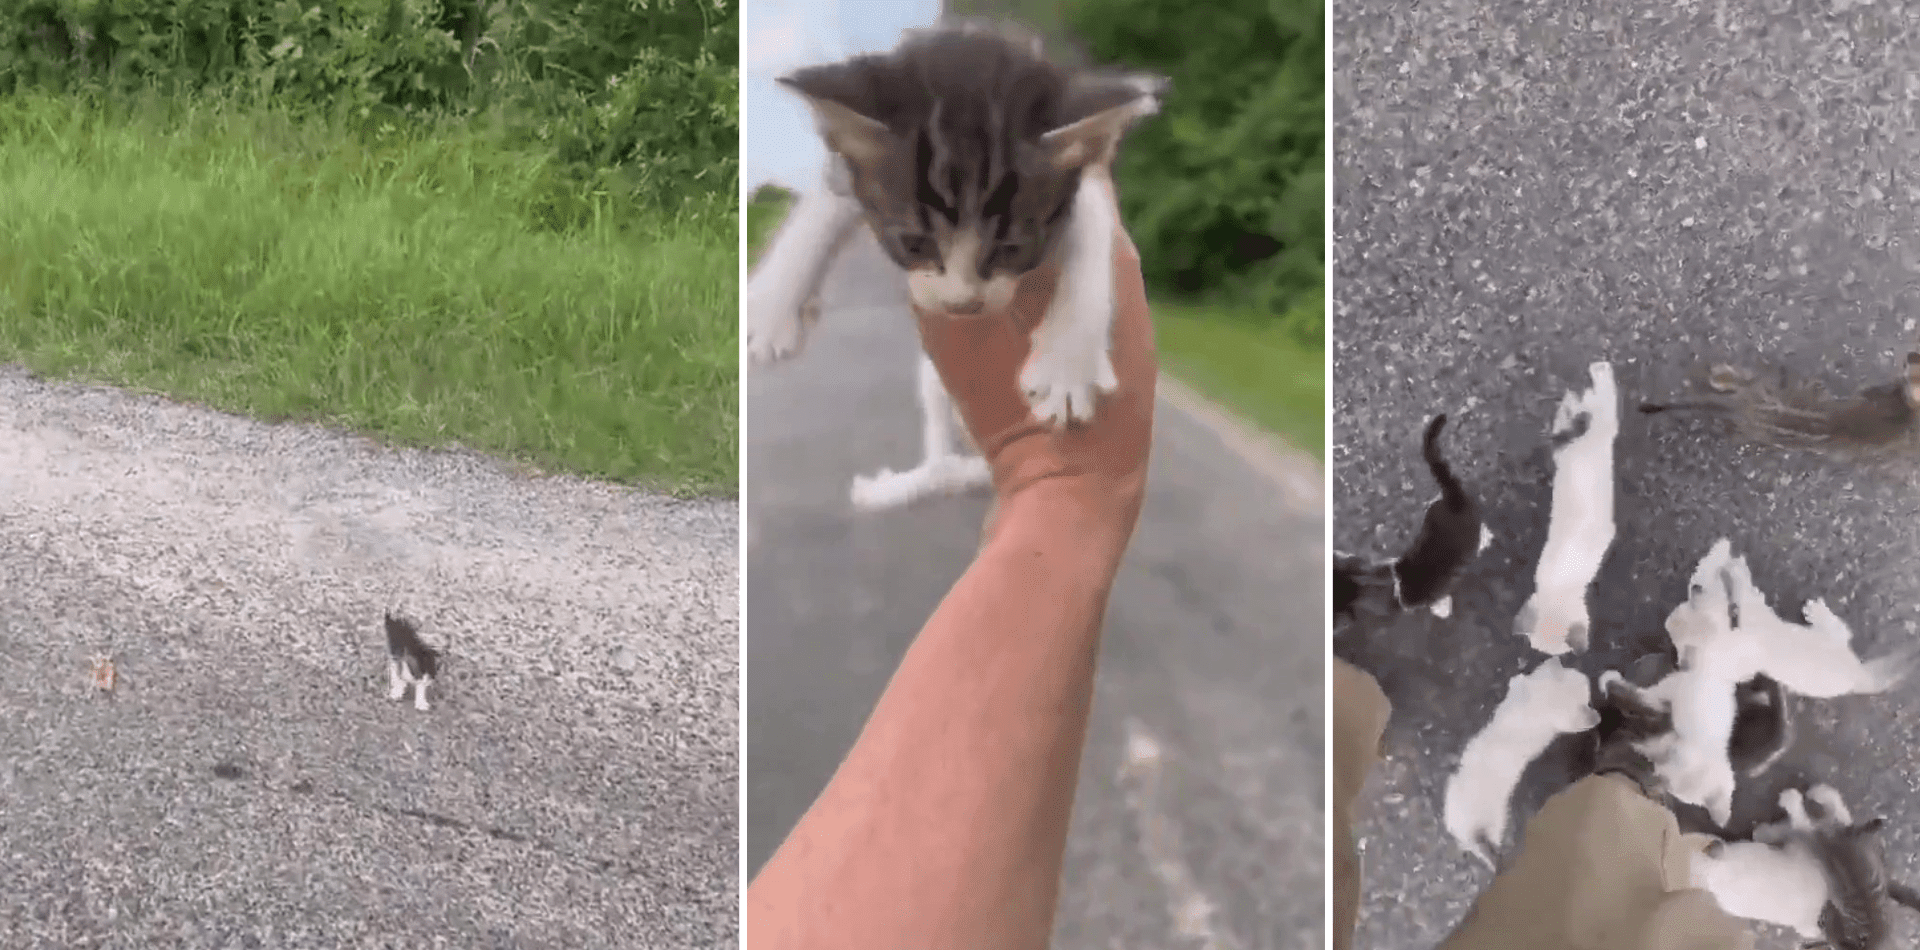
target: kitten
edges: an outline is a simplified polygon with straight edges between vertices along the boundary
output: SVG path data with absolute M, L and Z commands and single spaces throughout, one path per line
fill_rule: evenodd
M 1795 794 L 1793 804 L 1803 822 L 1811 825 L 1809 844 L 1826 876 L 1827 900 L 1817 920 L 1824 942 L 1835 950 L 1883 950 L 1892 936 L 1885 908 L 1891 893 L 1883 844 L 1879 837 L 1885 820 L 1878 817 L 1856 824 L 1842 798 L 1834 787 L 1822 783 L 1807 790 L 1805 797 L 1821 807 L 1821 817 L 1808 821 L 1803 804 Z M 1783 807 L 1788 797 L 1783 793 Z
M 1369 562 L 1357 556 L 1334 552 L 1335 615 L 1350 618 L 1364 605 L 1386 614 L 1418 607 L 1428 608 L 1439 618 L 1451 616 L 1451 587 L 1468 563 L 1491 544 L 1493 536 L 1482 520 L 1478 504 L 1452 472 L 1437 443 L 1448 417 L 1442 413 L 1428 422 L 1422 442 L 1422 455 L 1441 492 L 1427 507 L 1418 534 L 1402 555 L 1390 561 Z
M 1593 386 L 1584 393 L 1568 392 L 1558 407 L 1550 435 L 1555 468 L 1548 535 L 1535 572 L 1535 591 L 1515 617 L 1514 633 L 1528 638 L 1535 650 L 1551 655 L 1586 651 L 1591 630 L 1586 594 L 1615 537 L 1613 444 L 1619 430 L 1618 397 L 1610 364 L 1598 361 L 1589 366 Z
M 1334 611 L 1336 618 L 1356 619 L 1362 609 L 1377 616 L 1389 616 L 1398 612 L 1399 606 L 1394 591 L 1396 584 L 1392 562 L 1371 563 L 1359 556 L 1335 551 L 1333 561 Z
M 1729 538 L 1717 540 L 1697 564 L 1690 578 L 1688 598 L 1671 611 L 1664 622 L 1665 629 L 1675 647 L 1680 665 L 1686 666 L 1693 650 L 1738 627 L 1738 619 L 1727 572 L 1734 561 Z
M 426 693 L 438 673 L 441 653 L 421 641 L 412 622 L 389 613 L 384 616 L 389 658 L 389 701 L 400 701 L 410 685 L 414 691 L 414 707 L 421 711 L 429 711 Z
M 1662 798 L 1667 794 L 1664 784 L 1659 778 L 1656 766 L 1638 747 L 1650 740 L 1673 731 L 1672 715 L 1667 707 L 1630 683 L 1617 671 L 1607 670 L 1596 681 L 1602 699 L 1596 708 L 1599 716 L 1595 732 L 1595 754 L 1593 770 L 1595 774 L 1621 773 L 1636 782 L 1649 797 Z
M 907 505 L 936 494 L 952 494 L 991 485 L 991 473 L 983 457 L 979 455 L 930 358 L 923 353 L 919 356 L 917 392 L 922 413 L 922 461 L 912 469 L 897 472 L 887 467 L 872 475 L 856 476 L 851 487 L 851 501 L 858 510 L 875 511 Z M 956 436 L 968 449 L 967 455 L 955 451 Z
M 1690 856 L 1692 886 L 1711 892 L 1719 906 L 1730 915 L 1774 924 L 1795 930 L 1802 938 L 1815 939 L 1821 935 L 1820 917 L 1830 895 L 1826 875 L 1812 845 L 1813 826 L 1801 805 L 1798 791 L 1790 789 L 1782 793 L 1781 803 L 1789 818 L 1757 829 L 1751 842 L 1714 842 Z
M 1807 624 L 1795 624 L 1777 615 L 1754 583 L 1744 557 L 1734 559 L 1728 570 L 1730 594 L 1741 621 L 1736 631 L 1742 669 L 1769 675 L 1794 692 L 1816 698 L 1829 698 L 1858 693 L 1881 693 L 1905 681 L 1920 658 L 1920 651 L 1913 644 L 1866 662 L 1853 651 L 1851 630 L 1822 599 L 1809 600 L 1803 608 Z
M 1112 250 L 1119 224 L 1107 172 L 1123 134 L 1137 121 L 1156 112 L 1168 83 L 1163 77 L 1074 69 L 1047 59 L 1037 39 L 1013 27 L 950 23 L 912 32 L 891 52 L 800 69 L 779 81 L 806 99 L 838 176 L 812 205 L 796 206 L 812 216 L 782 229 L 750 284 L 747 347 L 754 360 L 778 359 L 798 351 L 829 250 L 787 247 L 788 230 L 799 242 L 842 233 L 849 215 L 863 218 L 892 262 L 906 273 L 910 296 L 920 310 L 961 316 L 1005 313 L 1020 276 L 1048 262 L 1061 263 L 1061 274 L 1048 310 L 1032 333 L 1033 348 L 1019 381 L 1038 420 L 1054 426 L 1092 419 L 1096 396 L 1117 386 L 1109 352 L 1114 307 Z
M 1558 658 L 1544 660 L 1533 671 L 1510 678 L 1506 693 L 1487 724 L 1465 745 L 1458 768 L 1447 781 L 1443 810 L 1445 826 L 1463 849 L 1497 871 L 1496 858 L 1506 838 L 1510 797 L 1524 770 L 1559 734 L 1584 732 L 1599 725 L 1599 714 L 1590 706 L 1590 684 L 1584 673 L 1564 667 Z
M 1422 444 L 1422 455 L 1441 492 L 1427 507 L 1419 533 L 1410 547 L 1392 565 L 1395 599 L 1402 609 L 1426 606 L 1438 617 L 1445 618 L 1451 614 L 1451 586 L 1470 561 L 1489 546 L 1493 538 L 1483 522 L 1477 502 L 1453 474 L 1441 452 L 1438 439 L 1448 416 L 1436 415 L 1427 426 Z
M 1785 690 L 1777 680 L 1762 674 L 1738 684 L 1735 691 L 1736 716 L 1729 742 L 1729 759 L 1737 772 L 1747 777 L 1757 777 L 1777 762 L 1794 740 L 1794 726 Z
M 1920 418 L 1920 353 L 1910 352 L 1906 357 L 1901 381 L 1866 388 L 1852 398 L 1835 398 L 1821 386 L 1796 383 L 1782 366 L 1776 382 L 1725 364 L 1712 367 L 1707 383 L 1712 392 L 1697 400 L 1640 404 L 1640 413 L 1698 412 L 1729 419 L 1735 431 L 1752 441 L 1783 448 L 1821 451 L 1844 457 L 1866 459 L 1914 446 Z
M 1617 689 L 1639 693 L 1641 701 L 1668 709 L 1672 717 L 1672 732 L 1640 740 L 1635 747 L 1652 762 L 1661 782 L 1676 799 L 1706 808 L 1715 823 L 1723 827 L 1729 822 L 1737 780 L 1732 759 L 1733 733 L 1739 710 L 1736 694 L 1739 685 L 1754 675 L 1743 671 L 1743 658 L 1732 633 L 1733 616 L 1727 608 L 1729 582 L 1725 573 L 1731 545 L 1716 544 L 1695 574 L 1688 601 L 1669 614 L 1668 626 L 1680 654 L 1681 666 L 1645 691 L 1622 682 L 1610 684 Z

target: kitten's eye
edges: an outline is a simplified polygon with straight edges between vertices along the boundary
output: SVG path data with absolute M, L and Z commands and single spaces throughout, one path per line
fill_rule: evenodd
M 933 256 L 933 242 L 925 234 L 910 234 L 898 236 L 900 247 L 906 256 L 916 258 L 928 258 Z

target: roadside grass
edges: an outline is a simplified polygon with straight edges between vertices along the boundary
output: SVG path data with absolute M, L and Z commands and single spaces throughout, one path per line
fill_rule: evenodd
M 1152 304 L 1162 367 L 1210 399 L 1228 408 L 1250 424 L 1276 435 L 1324 463 L 1325 376 L 1324 349 L 1306 346 L 1286 327 L 1291 321 L 1241 313 L 1221 306 L 1156 301 Z M 746 210 L 750 260 L 756 259 L 790 205 L 791 195 L 769 188 L 751 196 Z M 1316 294 L 1299 305 L 1318 307 L 1322 298 Z
M 92 96 L 25 93 L 0 101 L 0 359 L 20 361 L 36 372 L 146 389 L 270 420 L 294 418 L 336 424 L 403 444 L 468 447 L 551 468 L 684 496 L 737 494 L 737 297 L 735 215 L 718 211 L 674 216 L 597 206 L 578 227 L 548 227 L 557 203 L 570 199 L 543 158 L 511 151 L 477 124 L 382 130 L 209 98 L 108 103 Z
M 794 196 L 783 188 L 764 186 L 750 196 L 746 210 L 747 243 L 750 266 L 758 261 L 759 256 L 777 226 L 781 223 L 791 206 Z
M 1278 319 L 1255 320 L 1222 308 L 1159 301 L 1152 304 L 1162 367 L 1202 394 L 1232 410 L 1253 425 L 1277 435 L 1324 464 L 1325 416 L 1325 356 L 1323 348 L 1306 346 Z M 1319 306 L 1321 298 L 1315 294 L 1300 305 Z

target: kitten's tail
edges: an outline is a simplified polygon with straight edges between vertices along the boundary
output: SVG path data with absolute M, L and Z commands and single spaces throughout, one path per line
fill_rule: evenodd
M 1889 690 L 1905 681 L 1920 664 L 1920 647 L 1910 645 L 1865 663 L 1863 681 L 1857 693 L 1880 693 Z
M 1471 501 L 1464 487 L 1453 474 L 1440 449 L 1438 439 L 1447 419 L 1446 414 L 1439 414 L 1430 421 L 1423 440 L 1423 456 L 1435 480 L 1439 485 L 1447 507 L 1457 511 L 1470 507 Z

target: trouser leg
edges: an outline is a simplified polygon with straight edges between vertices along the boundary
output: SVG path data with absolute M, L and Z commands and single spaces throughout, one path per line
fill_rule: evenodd
M 1379 747 L 1392 707 L 1374 678 L 1336 657 L 1332 661 L 1332 768 L 1333 902 L 1334 918 L 1331 922 L 1334 950 L 1348 950 L 1352 946 L 1360 896 L 1361 872 L 1352 825 L 1355 802 L 1379 756 Z

